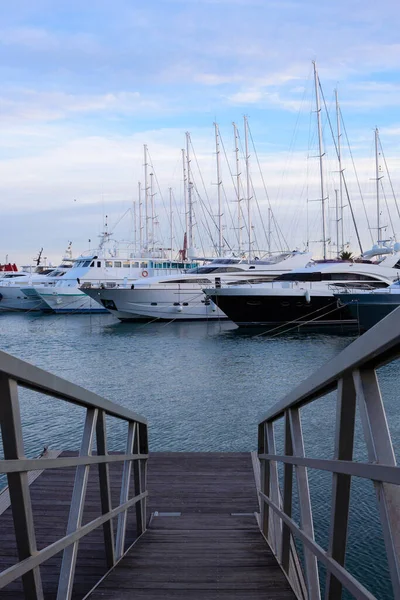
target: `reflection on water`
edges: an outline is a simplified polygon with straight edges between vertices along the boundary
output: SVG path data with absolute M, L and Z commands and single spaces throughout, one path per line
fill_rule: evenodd
M 124 324 L 107 315 L 38 315 L 0 314 L 0 348 L 87 388 L 148 418 L 151 450 L 206 451 L 249 451 L 256 448 L 257 422 L 272 405 L 317 368 L 335 356 L 355 338 L 350 337 L 292 333 L 284 336 L 259 335 L 260 331 L 238 329 L 231 322 Z M 39 453 L 45 444 L 58 449 L 77 448 L 82 431 L 84 410 L 26 390 L 21 390 L 24 439 L 27 455 L 32 456 Z M 382 556 L 381 534 L 376 517 L 374 493 L 371 484 L 355 482 L 352 492 L 352 524 L 357 527 L 350 536 L 352 546 L 349 555 L 349 567 L 355 575 L 363 574 L 372 590 L 381 598 L 390 598 L 387 575 L 382 560 L 376 561 L 376 556 Z M 309 455 L 331 457 L 333 449 L 334 394 L 303 410 L 303 424 L 306 450 Z M 317 541 L 326 547 L 329 529 L 331 486 L 331 475 L 310 472 L 310 481 Z M 397 415 L 396 384 L 400 370 L 396 363 L 382 369 L 382 384 L 395 443 L 400 439 L 400 424 Z M 112 449 L 123 449 L 123 427 L 114 420 L 109 420 L 110 444 Z M 355 448 L 359 459 L 364 459 L 365 448 L 360 431 Z M 283 438 L 277 426 L 278 450 Z M 366 538 L 353 534 L 364 530 Z

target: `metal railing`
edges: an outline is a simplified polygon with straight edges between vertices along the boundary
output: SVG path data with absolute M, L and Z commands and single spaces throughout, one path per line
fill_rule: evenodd
M 259 493 L 261 501 L 261 529 L 293 587 L 296 582 L 291 564 L 291 550 L 294 538 L 303 544 L 304 570 L 308 600 L 321 599 L 321 584 L 319 578 L 318 561 L 326 567 L 325 596 L 326 600 L 339 600 L 345 587 L 356 599 L 371 600 L 375 596 L 345 568 L 352 476 L 369 480 L 374 484 L 394 598 L 400 598 L 400 469 L 397 465 L 376 371 L 380 367 L 400 356 L 400 313 L 398 308 L 321 368 L 273 407 L 258 425 L 258 455 L 261 465 L 261 488 Z M 334 451 L 331 460 L 306 457 L 303 438 L 300 408 L 337 389 Z M 332 493 L 328 550 L 321 547 L 315 539 L 307 468 L 332 472 Z M 357 406 L 368 453 L 368 463 L 355 462 L 353 454 Z M 284 421 L 284 454 L 277 454 L 274 425 L 280 418 Z M 293 518 L 294 497 L 293 474 L 296 478 L 300 527 Z M 283 463 L 283 482 L 281 490 L 277 463 Z
M 147 470 L 148 446 L 147 423 L 144 418 L 83 388 L 0 351 L 0 422 L 4 453 L 4 460 L 0 460 L 0 472 L 7 475 L 19 562 L 0 573 L 0 589 L 21 576 L 26 600 L 40 600 L 44 597 L 40 571 L 40 565 L 63 550 L 63 556 L 58 585 L 57 600 L 69 599 L 72 593 L 79 541 L 98 527 L 103 527 L 105 555 L 108 568 L 114 566 L 124 553 L 128 510 L 135 505 L 136 513 L 136 536 L 142 535 L 146 528 Z M 20 408 L 18 396 L 18 385 L 85 408 L 86 415 L 79 456 L 53 458 L 27 459 L 24 454 Z M 29 471 L 76 467 L 75 476 L 66 535 L 41 550 L 37 550 L 33 515 L 28 476 Z M 100 492 L 101 515 L 82 526 L 82 521 L 90 465 L 98 465 Z M 106 416 L 111 416 L 126 422 L 128 431 L 125 454 L 108 454 L 107 447 Z M 123 467 L 119 506 L 112 508 L 109 469 L 110 463 L 122 463 Z M 129 497 L 132 467 L 135 487 L 135 497 Z M 92 455 L 93 439 L 96 438 L 97 453 Z M 114 536 L 113 518 L 117 518 L 116 537 Z

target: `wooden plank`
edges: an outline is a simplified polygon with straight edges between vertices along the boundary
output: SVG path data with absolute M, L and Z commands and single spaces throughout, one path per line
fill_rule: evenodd
M 0 516 L 4 513 L 6 509 L 10 507 L 10 498 L 9 489 L 7 485 L 0 493 Z M 61 454 L 62 450 L 49 450 L 45 449 L 43 453 L 40 457 L 40 460 L 45 459 L 50 459 L 57 458 Z M 28 481 L 28 485 L 30 485 L 43 473 L 43 469 L 40 470 L 30 471 L 27 476 Z
M 250 453 L 150 453 L 148 470 L 149 512 L 182 512 L 182 517 L 154 517 L 149 528 L 111 573 L 121 572 L 121 582 L 115 591 L 108 587 L 110 580 L 95 592 L 99 598 L 181 598 L 206 599 L 245 598 L 251 600 L 266 598 L 288 600 L 294 598 L 281 570 L 260 533 L 253 515 L 259 508 Z M 30 486 L 38 550 L 65 535 L 74 481 L 75 468 L 58 468 L 44 471 Z M 72 599 L 82 599 L 107 572 L 102 527 L 80 541 Z M 0 517 L 0 571 L 18 561 L 9 508 Z M 102 515 L 97 465 L 90 469 L 82 524 Z M 52 558 L 41 567 L 41 572 L 45 598 L 55 598 L 61 563 L 61 554 Z M 109 467 L 110 494 L 113 507 L 119 503 L 123 463 L 111 463 Z M 23 600 L 22 588 L 19 582 L 14 582 L 0 591 L 2 600 Z M 128 511 L 126 543 L 130 545 L 136 539 L 136 514 L 135 509 Z M 129 572 L 135 576 L 139 569 L 143 573 L 136 587 L 126 579 Z M 63 452 L 62 457 L 76 456 L 76 452 Z M 178 575 L 178 564 L 187 574 Z M 155 583 L 146 587 L 143 578 Z M 234 516 L 230 513 L 247 513 Z

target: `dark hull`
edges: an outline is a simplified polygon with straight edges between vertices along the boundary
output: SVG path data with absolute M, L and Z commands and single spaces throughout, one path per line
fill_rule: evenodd
M 387 293 L 385 294 L 340 294 L 336 295 L 339 301 L 347 307 L 353 318 L 358 319 L 360 330 L 365 331 L 377 324 L 378 322 L 400 306 L 400 294 L 392 295 Z
M 336 299 L 332 296 L 311 296 L 309 303 L 303 296 L 246 296 L 212 295 L 211 298 L 220 309 L 233 321 L 240 327 L 263 327 L 270 329 L 284 327 L 312 331 L 358 331 L 358 323 L 346 306 L 338 307 Z

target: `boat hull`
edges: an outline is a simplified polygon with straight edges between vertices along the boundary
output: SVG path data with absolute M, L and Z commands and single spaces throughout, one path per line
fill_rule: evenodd
M 302 330 L 315 331 L 329 331 L 333 330 L 346 331 L 352 331 L 357 330 L 358 326 L 357 320 L 352 315 L 346 306 L 339 307 L 332 294 L 312 294 L 306 295 L 303 290 L 288 294 L 274 293 L 274 289 L 268 294 L 235 294 L 233 289 L 228 291 L 232 294 L 218 294 L 210 290 L 210 298 L 224 313 L 240 327 L 262 327 L 268 329 L 290 330 L 298 328 Z
M 92 289 L 85 289 L 86 294 L 98 302 L 118 319 L 126 321 L 147 321 L 154 320 L 169 321 L 174 320 L 185 321 L 193 321 L 221 319 L 227 319 L 226 315 L 216 307 L 214 303 L 206 299 L 201 289 L 165 289 L 156 291 L 147 289 Z
M 0 288 L 0 312 L 9 311 L 21 311 L 25 312 L 30 311 L 40 311 L 48 308 L 44 301 L 36 294 L 34 288 L 30 288 L 30 290 L 15 286 L 10 286 L 6 287 Z
M 365 331 L 377 324 L 381 320 L 400 306 L 400 294 L 393 294 L 387 293 L 377 294 L 337 294 L 335 295 L 340 303 L 346 306 L 353 318 L 358 320 L 360 330 Z
M 84 294 L 75 288 L 69 293 L 65 291 L 61 291 L 62 287 L 59 292 L 54 290 L 51 292 L 37 290 L 41 298 L 46 304 L 47 308 L 58 314 L 106 314 L 107 310 L 101 305 L 85 294 Z

